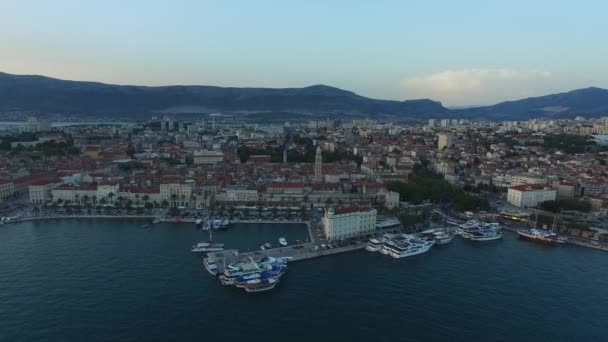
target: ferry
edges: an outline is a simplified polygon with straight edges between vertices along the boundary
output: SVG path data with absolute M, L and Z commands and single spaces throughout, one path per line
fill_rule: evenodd
M 284 237 L 280 237 L 278 240 L 280 246 L 284 247 L 288 245 L 287 241 Z
M 401 222 L 397 219 L 393 218 L 389 219 L 387 219 L 376 223 L 376 228 L 379 229 L 387 228 L 399 225 L 400 223 Z
M 273 272 L 285 272 L 287 269 L 287 259 L 283 258 L 279 258 L 267 257 L 269 258 L 264 258 L 257 262 L 252 259 L 248 261 L 234 263 L 229 265 L 225 268 L 224 272 L 220 277 L 222 285 L 235 285 L 239 277 L 264 271 Z
M 555 232 L 549 231 L 532 228 L 533 229 L 518 230 L 517 233 L 521 239 L 527 240 L 549 245 L 554 245 L 566 243 L 567 238 L 563 237 L 559 237 Z
M 424 240 L 414 236 L 408 236 L 405 241 L 399 242 L 395 244 L 390 250 L 390 256 L 394 258 L 401 258 L 421 254 L 427 252 L 435 243 L 434 241 L 430 241 Z
M 369 251 L 370 252 L 376 252 L 381 250 L 384 244 L 387 240 L 388 239 L 383 237 L 381 238 L 373 238 L 369 240 L 367 246 L 366 244 L 365 250 Z

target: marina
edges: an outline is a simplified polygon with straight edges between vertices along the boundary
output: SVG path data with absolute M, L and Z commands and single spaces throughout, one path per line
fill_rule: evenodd
M 364 245 L 320 250 L 313 253 L 294 253 L 294 258 L 313 257 L 288 261 L 289 271 L 268 291 L 257 293 L 233 286 L 224 287 L 204 269 L 203 258 L 190 252 L 189 247 L 209 234 L 192 225 L 180 225 L 180 230 L 168 222 L 141 229 L 143 222 L 137 219 L 71 219 L 9 224 L 0 229 L 0 264 L 3 274 L 0 284 L 0 302 L 12 304 L 0 306 L 0 341 L 23 341 L 23 328 L 30 334 L 28 340 L 86 340 L 93 334 L 103 340 L 125 340 L 125 335 L 153 341 L 188 340 L 193 336 L 217 339 L 262 341 L 269 331 L 279 335 L 289 335 L 297 321 L 305 320 L 316 329 L 303 329 L 296 340 L 314 340 L 322 329 L 332 339 L 345 340 L 377 339 L 377 322 L 382 321 L 384 337 L 393 340 L 509 340 L 513 341 L 602 340 L 608 332 L 602 321 L 608 315 L 599 290 L 608 286 L 608 262 L 605 253 L 587 248 L 551 248 L 519 240 L 517 234 L 505 230 L 503 238 L 495 243 L 477 243 L 456 237 L 446 246 L 435 245 L 427 253 L 400 259 L 363 251 Z M 213 240 L 249 254 L 266 242 L 274 242 L 282 235 L 287 241 L 306 240 L 308 234 L 304 225 L 235 224 L 230 229 L 213 232 Z M 525 325 L 530 317 L 552 317 L 548 320 L 537 320 L 533 326 Z M 404 336 L 403 320 L 396 317 L 407 317 L 408 330 Z M 116 274 L 110 281 L 99 274 Z M 243 330 L 232 329 L 235 324 L 245 326 Z M 71 323 L 67 326 L 56 324 L 57 320 Z M 278 256 L 278 247 L 267 252 Z M 318 315 L 320 306 L 324 308 L 324 315 Z M 79 277 L 68 276 L 76 270 Z

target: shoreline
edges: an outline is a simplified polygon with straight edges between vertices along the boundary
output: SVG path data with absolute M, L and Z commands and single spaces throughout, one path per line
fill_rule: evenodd
M 11 224 L 24 222 L 44 220 L 57 219 L 129 219 L 133 218 L 142 219 L 153 219 L 157 216 L 151 215 L 58 215 L 54 216 L 38 216 L 16 219 L 4 224 Z

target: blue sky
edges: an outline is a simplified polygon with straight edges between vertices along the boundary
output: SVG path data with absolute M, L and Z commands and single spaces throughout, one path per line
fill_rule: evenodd
M 589 86 L 608 87 L 608 1 L 545 1 L 541 0 L 483 1 L 340 1 L 336 0 L 278 1 L 142 1 L 0 0 L 0 71 L 22 74 L 41 74 L 60 78 L 143 85 L 200 84 L 227 86 L 298 87 L 321 83 L 354 91 L 365 96 L 401 100 L 417 98 L 431 98 L 449 105 L 485 104 Z

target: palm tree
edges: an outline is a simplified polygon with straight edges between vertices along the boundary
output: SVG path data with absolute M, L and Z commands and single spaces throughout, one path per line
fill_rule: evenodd
M 40 209 L 38 207 L 34 207 L 33 210 L 34 215 L 36 215 L 36 216 L 40 213 Z
M 161 203 L 161 207 L 163 208 L 167 208 L 169 206 L 169 202 L 167 200 L 163 200 Z
M 172 194 L 171 194 L 170 198 L 172 202 L 172 206 L 175 207 L 176 205 L 176 201 L 178 197 L 178 195 L 174 193 Z
M 84 205 L 88 204 L 89 198 L 89 196 L 88 195 L 84 195 L 82 198 L 83 204 L 86 204 Z
M 98 199 L 96 195 L 93 195 L 92 198 L 92 203 L 95 204 L 96 204 Z
M 144 202 L 144 207 L 150 199 L 150 196 L 146 194 L 146 195 L 143 196 L 142 199 Z
M 74 203 L 79 203 L 80 196 L 79 194 L 75 194 L 74 197 Z
M 112 192 L 110 192 L 107 196 L 109 199 L 110 203 L 114 204 L 113 203 L 113 199 L 115 196 L 116 195 Z

